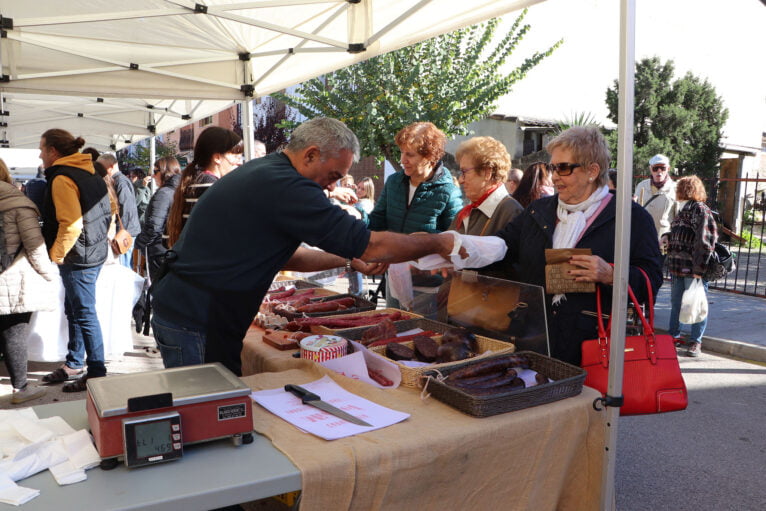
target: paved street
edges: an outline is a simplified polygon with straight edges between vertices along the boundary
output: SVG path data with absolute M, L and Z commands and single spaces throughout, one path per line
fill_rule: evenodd
M 618 509 L 622 511 L 648 511 L 652 510 L 697 511 L 715 510 L 758 511 L 766 509 L 766 485 L 764 481 L 766 462 L 766 366 L 734 360 L 704 352 L 698 359 L 679 357 L 689 394 L 689 407 L 685 411 L 666 414 L 620 418 L 618 426 L 616 488 Z

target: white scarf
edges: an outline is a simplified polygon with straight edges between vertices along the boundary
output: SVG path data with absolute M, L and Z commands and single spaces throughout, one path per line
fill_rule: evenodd
M 603 186 L 594 191 L 585 201 L 574 205 L 563 203 L 559 197 L 557 212 L 558 222 L 555 228 L 553 236 L 553 249 L 566 248 L 574 248 L 585 228 L 589 219 L 598 209 L 603 199 L 608 195 L 609 191 L 607 186 Z M 553 299 L 553 304 L 559 303 L 566 296 L 563 294 L 556 294 Z

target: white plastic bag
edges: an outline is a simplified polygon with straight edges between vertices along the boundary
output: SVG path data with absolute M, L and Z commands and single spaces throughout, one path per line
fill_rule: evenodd
M 686 324 L 693 324 L 701 322 L 707 317 L 708 311 L 708 303 L 702 279 L 694 279 L 691 285 L 683 293 L 679 319 L 680 322 Z

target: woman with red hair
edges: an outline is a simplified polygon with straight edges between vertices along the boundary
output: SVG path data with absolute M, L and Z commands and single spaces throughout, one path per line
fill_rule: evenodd
M 376 231 L 389 231 L 407 234 L 417 232 L 437 233 L 447 230 L 455 217 L 463 206 L 461 192 L 454 182 L 451 172 L 443 165 L 441 160 L 445 152 L 446 135 L 431 122 L 418 122 L 407 126 L 397 133 L 395 141 L 401 152 L 401 164 L 403 170 L 392 175 L 386 180 L 383 191 L 368 219 L 369 229 Z M 441 283 L 441 276 L 415 275 L 412 282 L 416 286 L 434 287 Z M 399 307 L 398 302 L 390 297 L 390 292 L 386 302 L 389 307 Z

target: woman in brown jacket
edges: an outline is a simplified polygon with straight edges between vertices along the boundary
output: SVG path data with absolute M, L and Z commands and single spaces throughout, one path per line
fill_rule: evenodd
M 46 390 L 42 387 L 29 385 L 27 381 L 27 340 L 29 333 L 29 322 L 33 311 L 55 309 L 58 296 L 58 287 L 56 283 L 56 271 L 49 258 L 39 225 L 39 213 L 35 205 L 14 186 L 7 181 L 0 181 L 0 277 L 0 347 L 5 356 L 5 363 L 8 370 L 13 388 L 11 403 L 18 404 L 41 396 Z M 0 167 L 0 180 L 4 177 L 4 163 Z

